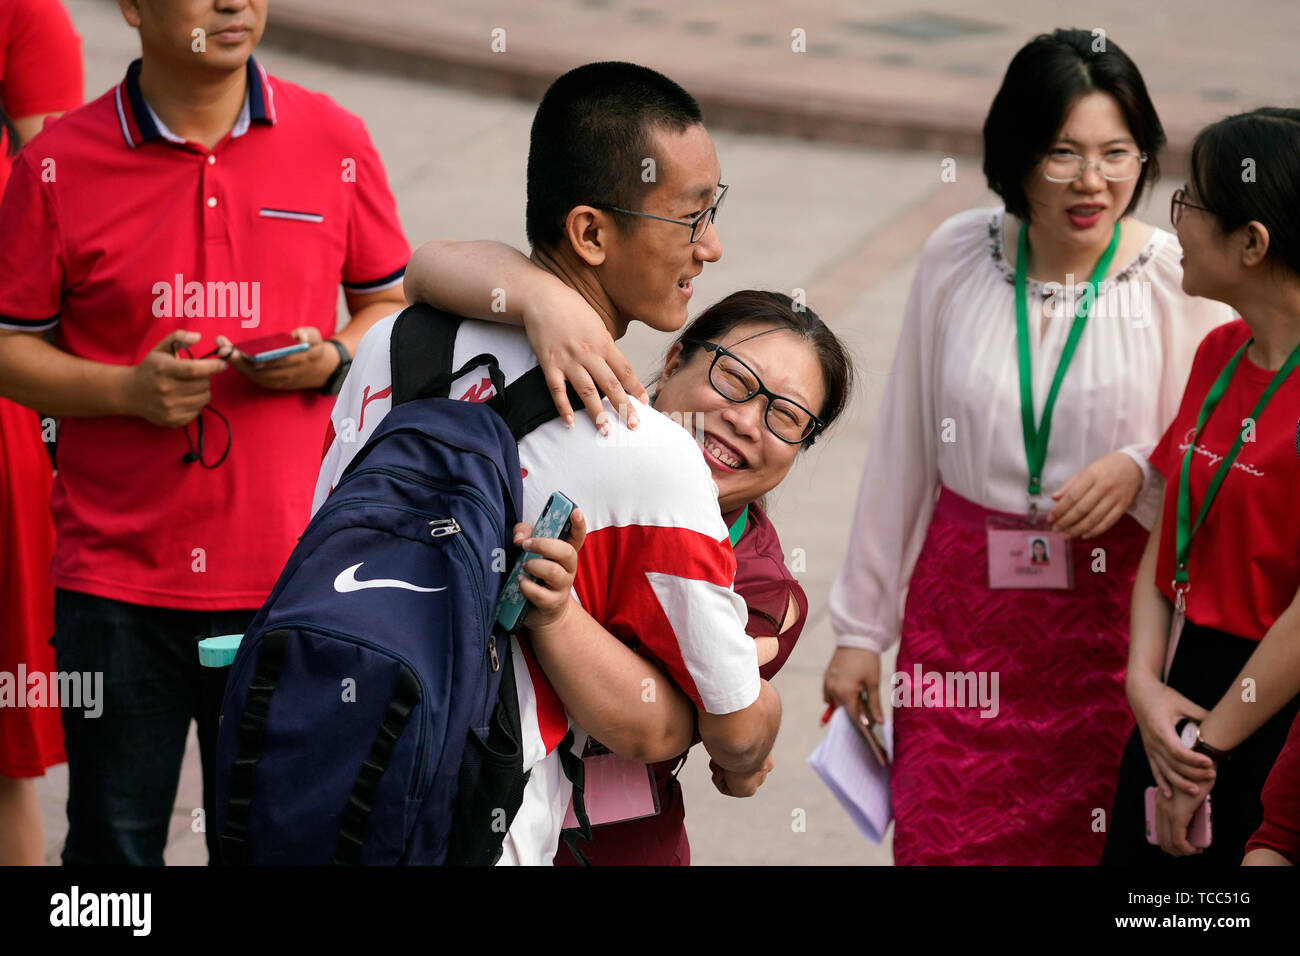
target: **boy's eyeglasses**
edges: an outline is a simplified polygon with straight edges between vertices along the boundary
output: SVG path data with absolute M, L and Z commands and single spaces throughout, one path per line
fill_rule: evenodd
M 710 384 L 720 394 L 735 404 L 744 404 L 761 395 L 766 398 L 765 424 L 769 431 L 781 441 L 797 445 L 811 439 L 826 426 L 817 416 L 797 402 L 769 391 L 762 383 L 758 375 L 742 360 L 719 344 L 701 341 L 700 346 L 714 356 L 709 371 Z
M 693 218 L 685 220 L 668 218 L 627 209 L 609 204 L 599 203 L 590 204 L 595 208 L 619 212 L 625 214 L 688 226 L 691 230 L 690 242 L 694 243 L 702 238 L 710 223 L 716 221 L 717 215 L 727 193 L 728 185 L 719 184 L 720 191 L 713 204 Z
M 193 424 L 195 428 L 195 434 L 192 438 L 189 424 L 182 426 L 189 450 L 182 456 L 182 461 L 187 464 L 199 463 L 205 469 L 214 469 L 221 465 L 228 455 L 232 444 L 232 433 L 228 419 L 210 403 L 201 409 Z M 208 463 L 204 455 L 204 412 L 216 416 L 224 426 L 226 433 L 225 448 L 215 462 Z M 185 358 L 193 360 L 194 356 L 188 347 L 173 342 L 173 355 L 179 358 L 182 352 Z M 218 350 L 214 349 L 202 358 L 207 358 L 216 354 Z

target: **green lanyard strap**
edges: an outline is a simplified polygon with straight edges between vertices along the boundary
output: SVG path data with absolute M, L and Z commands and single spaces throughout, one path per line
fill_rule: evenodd
M 748 509 L 745 505 L 736 521 L 729 527 L 729 537 L 731 546 L 734 549 L 743 535 L 747 527 L 747 521 Z
M 1029 473 L 1028 492 L 1032 498 L 1041 494 L 1041 475 L 1046 456 L 1053 410 L 1063 380 L 1087 321 L 1098 283 L 1104 278 L 1116 251 L 1121 233 L 1120 224 L 1116 221 L 1110 242 L 1097 263 L 1089 279 L 1094 295 L 1084 297 L 1072 325 L 1043 407 L 1041 422 L 1035 427 L 1034 417 L 1027 302 L 1026 297 L 1028 247 L 1027 224 L 1022 222 L 1019 232 L 1015 277 L 1015 288 L 1022 430 Z
M 1183 595 L 1190 588 L 1186 562 L 1192 538 L 1201 526 L 1222 483 L 1232 467 L 1243 444 L 1248 425 L 1244 426 L 1210 481 L 1194 525 L 1190 521 L 1190 467 L 1197 441 L 1203 427 L 1226 391 L 1241 359 L 1254 338 L 1242 345 L 1230 359 L 1212 385 L 1201 407 L 1195 430 L 1183 458 L 1178 494 L 1175 536 L 1175 575 L 1173 585 L 1179 609 L 1183 608 Z M 1248 422 L 1257 423 L 1260 415 L 1281 384 L 1300 362 L 1300 346 L 1296 347 L 1269 383 L 1250 413 Z

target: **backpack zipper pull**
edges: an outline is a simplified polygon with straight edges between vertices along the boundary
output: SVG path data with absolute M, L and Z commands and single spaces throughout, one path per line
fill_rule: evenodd
M 489 653 L 489 657 L 492 671 L 497 672 L 500 668 L 500 663 L 496 647 L 496 638 L 494 633 L 489 638 L 489 643 L 488 647 Z
M 438 537 L 461 533 L 461 528 L 455 519 L 449 518 L 430 521 L 429 525 L 431 529 L 430 533 L 432 537 Z

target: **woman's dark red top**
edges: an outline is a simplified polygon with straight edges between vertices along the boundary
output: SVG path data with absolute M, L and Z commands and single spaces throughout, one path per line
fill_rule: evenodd
M 1300 717 L 1293 724 L 1284 747 L 1275 762 L 1262 792 L 1263 818 L 1261 825 L 1248 842 L 1246 852 L 1262 848 L 1271 849 L 1286 858 L 1294 865 L 1300 865 Z

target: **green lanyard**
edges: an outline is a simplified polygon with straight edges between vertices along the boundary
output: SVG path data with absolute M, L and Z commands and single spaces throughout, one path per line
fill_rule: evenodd
M 1015 279 L 1015 287 L 1022 429 L 1029 473 L 1028 492 L 1031 498 L 1041 494 L 1041 475 L 1046 456 L 1052 415 L 1059 390 L 1086 323 L 1094 296 L 1086 298 L 1079 308 L 1070 331 L 1043 407 L 1041 422 L 1036 428 L 1034 421 L 1032 379 L 1026 294 L 1028 249 L 1027 224 L 1022 223 L 1019 232 Z M 1120 239 L 1120 224 L 1116 222 L 1110 242 L 1097 263 L 1089 280 L 1094 292 L 1110 266 Z
M 1208 486 L 1194 525 L 1190 522 L 1190 466 L 1200 432 L 1226 391 L 1242 357 L 1254 338 L 1242 345 L 1231 358 L 1212 385 L 1201 407 L 1195 430 L 1183 458 L 1177 504 L 1175 547 L 1175 575 L 1173 584 L 1179 611 L 1185 606 L 1184 597 L 1189 581 L 1186 562 L 1192 538 L 1201 525 L 1223 481 L 1235 462 L 1244 441 L 1246 427 L 1242 428 L 1230 450 L 1219 466 Z M 1297 346 L 1266 387 L 1249 416 L 1249 421 L 1257 423 L 1260 415 L 1278 388 L 1300 362 L 1300 346 Z
M 731 546 L 734 549 L 747 528 L 747 519 L 748 509 L 745 505 L 736 521 L 729 527 L 729 537 Z

